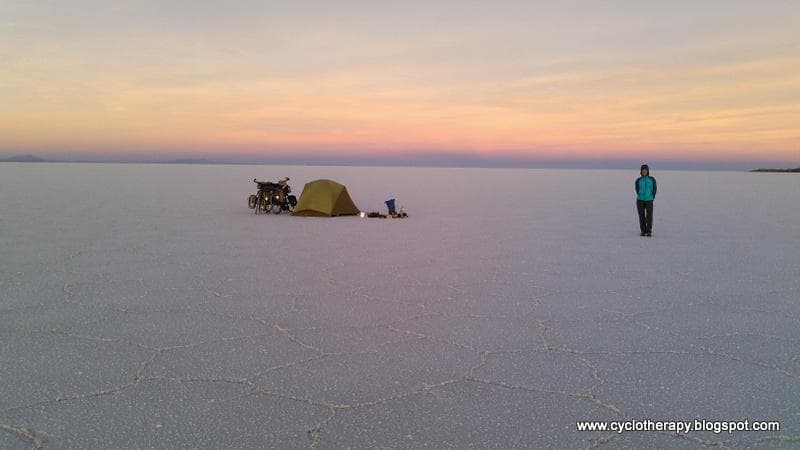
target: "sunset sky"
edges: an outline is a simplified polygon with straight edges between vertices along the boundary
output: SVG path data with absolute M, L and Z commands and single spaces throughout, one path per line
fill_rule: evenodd
M 353 1 L 32 1 L 0 0 L 0 155 L 30 153 L 46 157 L 118 159 L 192 157 L 268 160 L 272 158 L 389 158 L 397 156 L 414 159 L 611 160 L 758 162 L 800 166 L 800 1 L 724 1 Z

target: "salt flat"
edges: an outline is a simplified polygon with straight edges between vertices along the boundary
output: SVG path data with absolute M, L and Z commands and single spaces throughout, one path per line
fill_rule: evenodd
M 629 171 L 63 164 L 6 164 L 0 168 L 0 448 L 94 448 L 147 447 L 262 448 L 684 448 L 688 447 L 797 448 L 800 435 L 800 177 L 788 174 L 652 171 L 659 183 L 653 238 L 639 237 L 633 185 L 638 168 Z M 305 182 L 326 177 L 344 183 L 361 210 L 383 210 L 383 200 L 394 196 L 411 216 L 409 220 L 256 216 L 245 206 L 255 178 L 276 179 L 288 175 L 298 196 Z M 721 433 L 577 432 L 577 420 L 780 420 L 781 431 Z

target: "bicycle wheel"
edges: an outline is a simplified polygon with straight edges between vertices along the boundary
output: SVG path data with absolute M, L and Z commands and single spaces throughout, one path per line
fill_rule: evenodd
M 263 192 L 260 192 L 258 198 L 258 202 L 255 211 L 257 215 L 260 212 L 267 212 L 267 207 L 268 209 L 269 205 L 267 202 L 267 199 Z

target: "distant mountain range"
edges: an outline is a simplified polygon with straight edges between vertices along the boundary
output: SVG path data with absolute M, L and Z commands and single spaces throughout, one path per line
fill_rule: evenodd
M 438 156 L 426 159 L 421 158 L 399 161 L 392 160 L 341 158 L 319 158 L 298 156 L 290 159 L 278 159 L 270 162 L 262 161 L 211 160 L 206 158 L 182 158 L 166 160 L 97 160 L 45 159 L 29 153 L 5 158 L 0 157 L 0 162 L 31 163 L 118 163 L 141 164 L 177 164 L 210 165 L 220 164 L 231 165 L 296 165 L 319 166 L 382 166 L 435 167 L 466 167 L 487 168 L 498 167 L 563 168 L 606 169 L 616 169 L 638 167 L 638 162 L 634 163 L 616 161 L 598 160 L 583 163 L 564 161 L 531 161 L 521 164 L 517 161 L 498 159 L 459 159 L 455 156 L 451 159 L 442 159 Z M 733 164 L 721 162 L 717 164 L 700 164 L 688 162 L 684 164 L 670 163 L 664 164 L 664 170 L 747 170 L 742 163 Z M 800 173 L 800 167 L 783 169 L 771 168 L 761 168 L 749 170 L 750 172 L 773 173 Z
M 800 167 L 796 168 L 790 169 L 768 169 L 764 168 L 754 169 L 749 172 L 775 173 L 800 173 Z
M 0 162 L 38 163 L 43 162 L 95 162 L 93 161 L 80 161 L 58 160 L 47 160 L 37 156 L 29 154 L 17 155 L 4 159 L 0 158 Z M 226 164 L 224 163 L 215 161 L 204 158 L 181 158 L 179 159 L 160 161 L 142 161 L 138 163 L 168 164 Z
M 177 159 L 157 162 L 159 163 L 168 164 L 224 164 L 224 163 L 203 158 L 180 158 L 182 159 Z
M 0 161 L 7 162 L 47 162 L 43 159 L 33 155 L 27 154 L 25 155 L 16 155 L 6 159 L 0 159 Z

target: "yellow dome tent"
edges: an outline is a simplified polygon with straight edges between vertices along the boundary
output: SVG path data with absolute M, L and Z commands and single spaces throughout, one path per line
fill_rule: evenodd
M 350 197 L 345 186 L 334 181 L 325 179 L 322 179 L 309 182 L 305 185 L 297 204 L 294 209 L 293 215 L 302 216 L 311 216 L 326 217 L 350 215 L 358 215 L 360 211 L 356 206 Z

